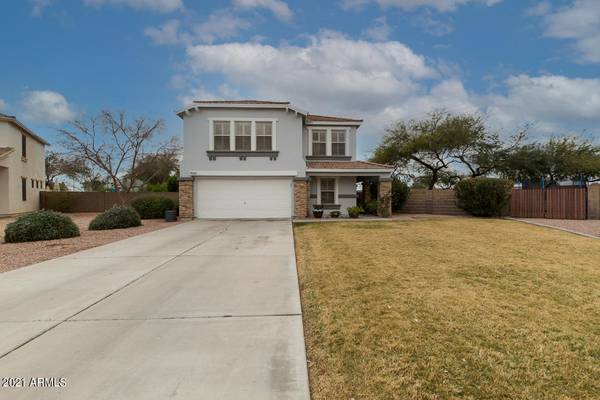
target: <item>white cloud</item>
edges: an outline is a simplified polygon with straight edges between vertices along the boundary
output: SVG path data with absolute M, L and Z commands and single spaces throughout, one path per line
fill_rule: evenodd
M 94 6 L 109 5 L 125 6 L 137 9 L 148 9 L 160 12 L 172 12 L 184 8 L 183 0 L 84 0 L 85 4 Z
M 553 11 L 549 5 L 538 5 L 537 9 L 530 10 L 530 14 L 538 15 L 543 18 L 544 34 L 547 37 L 570 40 L 574 42 L 573 47 L 580 55 L 582 61 L 592 63 L 600 63 L 600 1 L 596 0 L 575 0 L 571 5 Z
M 32 4 L 32 15 L 36 17 L 38 17 L 42 15 L 44 9 L 50 5 L 55 0 L 29 0 Z
M 234 5 L 239 8 L 251 9 L 252 8 L 265 8 L 269 10 L 279 19 L 284 21 L 288 21 L 292 19 L 293 13 L 289 7 L 284 1 L 278 0 L 234 0 Z
M 24 117 L 29 120 L 40 123 L 59 124 L 73 119 L 75 114 L 65 97 L 59 93 L 51 91 L 30 91 L 25 94 L 23 102 Z
M 580 79 L 554 75 L 542 76 L 517 75 L 509 77 L 488 93 L 475 93 L 466 89 L 460 78 L 460 73 L 440 62 L 430 62 L 400 42 L 390 40 L 379 42 L 351 39 L 334 32 L 323 32 L 310 38 L 305 45 L 282 44 L 277 46 L 248 42 L 244 43 L 206 44 L 187 47 L 188 84 L 180 87 L 200 87 L 195 91 L 186 92 L 185 101 L 195 98 L 238 98 L 240 92 L 250 97 L 287 100 L 310 112 L 364 118 L 365 122 L 359 136 L 359 152 L 363 153 L 374 147 L 387 127 L 399 119 L 421 118 L 427 113 L 436 109 L 443 109 L 456 113 L 479 111 L 487 115 L 490 125 L 508 136 L 525 123 L 534 123 L 532 137 L 587 131 L 600 136 L 600 79 Z M 220 75 L 225 85 L 212 91 L 207 91 L 202 84 L 197 84 L 206 73 Z
M 149 27 L 144 30 L 144 34 L 150 38 L 156 44 L 162 45 L 175 44 L 180 43 L 181 39 L 180 34 L 179 36 L 180 21 L 172 19 L 168 21 L 164 24 L 158 28 L 154 27 Z
M 6 108 L 7 106 L 7 104 L 5 100 L 1 99 L 0 100 L 0 111 Z
M 459 7 L 468 3 L 477 3 L 484 4 L 488 6 L 492 6 L 501 2 L 503 0 L 342 0 L 341 5 L 343 9 L 361 9 L 371 2 L 376 2 L 382 7 L 395 7 L 410 10 L 425 7 L 433 8 L 440 12 L 444 12 L 453 11 Z
M 214 73 L 222 74 L 231 82 L 248 88 L 258 95 L 268 98 L 289 98 L 301 104 L 320 106 L 339 104 L 346 109 L 363 110 L 377 109 L 397 96 L 413 92 L 418 89 L 418 80 L 436 77 L 436 71 L 427 65 L 423 57 L 417 55 L 401 43 L 393 41 L 374 43 L 361 40 L 351 40 L 333 32 L 324 32 L 311 38 L 306 47 L 285 45 L 278 47 L 256 43 L 229 43 L 217 45 L 205 45 L 189 46 L 187 50 L 188 62 L 193 74 Z
M 226 10 L 219 10 L 210 15 L 207 20 L 193 27 L 195 35 L 200 41 L 210 43 L 218 39 L 227 39 L 236 36 L 239 32 L 250 28 L 251 24 L 246 20 L 237 16 Z
M 374 20 L 372 25 L 361 32 L 363 37 L 377 41 L 383 41 L 387 40 L 392 30 L 388 24 L 385 15 L 384 17 L 380 17 Z
M 600 126 L 600 79 L 582 79 L 553 75 L 534 77 L 526 75 L 510 76 L 504 83 L 508 93 L 502 95 L 489 95 L 483 101 L 487 106 L 488 115 L 501 126 L 514 126 L 527 122 L 536 123 L 537 129 L 547 133 L 561 133 L 594 129 Z

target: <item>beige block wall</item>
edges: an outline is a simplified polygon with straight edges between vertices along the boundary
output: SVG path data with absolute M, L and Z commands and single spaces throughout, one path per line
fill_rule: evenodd
M 9 122 L 0 121 L 0 147 L 12 147 L 16 151 L 0 161 L 0 211 L 0 215 L 7 215 L 24 213 L 34 211 L 39 208 L 39 193 L 44 190 L 45 176 L 45 146 L 27 134 L 27 157 L 25 161 L 21 156 L 21 130 Z M 27 178 L 27 201 L 22 200 L 21 177 Z M 41 181 L 41 186 L 36 186 L 35 181 Z M 32 188 L 32 178 L 35 186 Z
M 465 212 L 456 206 L 456 201 L 455 194 L 453 189 L 444 190 L 440 189 L 426 190 L 428 189 L 411 189 L 410 195 L 405 205 L 401 211 L 402 213 L 423 214 L 461 215 L 466 215 Z

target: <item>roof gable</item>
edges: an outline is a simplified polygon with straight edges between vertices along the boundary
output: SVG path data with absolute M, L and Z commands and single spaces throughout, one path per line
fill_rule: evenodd
M 35 140 L 44 145 L 49 145 L 49 143 L 39 136 L 32 131 L 19 121 L 16 117 L 0 113 L 0 121 L 11 123 L 18 128 L 30 136 Z

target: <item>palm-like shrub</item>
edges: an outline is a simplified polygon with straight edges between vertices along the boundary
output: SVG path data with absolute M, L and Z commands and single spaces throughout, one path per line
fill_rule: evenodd
M 158 196 L 144 196 L 136 199 L 131 202 L 131 206 L 135 209 L 142 219 L 147 219 L 164 218 L 164 214 L 166 210 L 175 210 L 176 208 L 175 201 L 169 198 Z
M 513 182 L 509 180 L 492 178 L 479 177 L 479 178 L 462 179 L 455 187 L 455 192 L 457 199 L 457 206 L 475 216 L 489 217 L 501 214 L 502 210 L 508 205 L 510 198 Z
M 116 206 L 96 216 L 89 224 L 89 230 L 99 230 L 120 229 L 139 226 L 141 225 L 141 220 L 139 215 L 133 208 L 126 206 Z
M 7 242 L 25 242 L 66 238 L 75 237 L 80 235 L 79 229 L 69 216 L 57 212 L 45 210 L 36 212 L 19 217 L 16 221 L 7 225 L 5 229 L 5 236 L 4 240 Z

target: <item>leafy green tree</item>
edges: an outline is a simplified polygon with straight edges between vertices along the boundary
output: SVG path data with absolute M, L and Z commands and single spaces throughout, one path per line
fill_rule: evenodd
M 387 130 L 382 143 L 374 151 L 372 161 L 395 165 L 397 173 L 403 173 L 411 177 L 417 186 L 424 185 L 430 189 L 439 186 L 452 186 L 465 175 L 472 177 L 484 176 L 494 171 L 506 156 L 524 140 L 527 130 L 518 133 L 506 142 L 501 140 L 498 135 L 489 131 L 486 127 L 484 119 L 478 114 L 453 115 L 443 111 L 435 111 L 422 120 L 399 121 L 395 126 Z
M 498 170 L 502 175 L 520 182 L 539 182 L 544 181 L 545 185 L 552 186 L 563 180 L 569 180 L 587 182 L 592 182 L 600 180 L 600 147 L 594 145 L 588 141 L 573 137 L 564 137 L 560 138 L 553 138 L 542 144 L 536 143 L 519 147 L 510 153 Z

